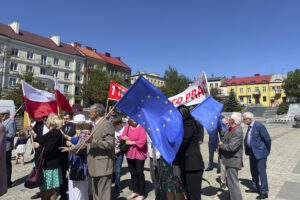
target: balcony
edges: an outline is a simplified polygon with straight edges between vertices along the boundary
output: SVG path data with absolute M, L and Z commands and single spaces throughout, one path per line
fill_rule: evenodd
M 276 90 L 275 93 L 277 94 L 281 94 L 281 90 Z
M 52 75 L 40 74 L 36 76 L 39 78 L 46 79 L 48 79 L 53 80 L 53 76 Z
M 252 94 L 255 96 L 259 96 L 261 92 L 259 91 L 261 90 L 255 90 L 255 92 L 254 90 Z

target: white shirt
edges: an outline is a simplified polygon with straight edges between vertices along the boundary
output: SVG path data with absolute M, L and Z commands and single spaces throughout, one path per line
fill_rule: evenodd
M 148 140 L 149 138 L 148 142 L 149 140 L 148 145 L 148 152 L 150 157 L 153 158 L 153 153 L 154 149 L 152 148 L 155 148 L 156 155 L 156 159 L 160 159 L 161 155 L 159 151 L 156 149 L 152 143 L 151 139 L 149 137 Z
M 252 130 L 255 120 L 253 120 L 249 126 L 249 129 L 247 139 L 247 144 L 250 148 L 251 146 L 251 136 Z
M 100 117 L 98 121 L 97 119 L 97 121 L 92 123 L 93 124 L 93 128 L 95 128 L 100 121 L 101 121 L 103 117 Z
M 49 129 L 48 128 L 44 123 L 43 128 L 43 135 L 44 135 L 49 132 Z

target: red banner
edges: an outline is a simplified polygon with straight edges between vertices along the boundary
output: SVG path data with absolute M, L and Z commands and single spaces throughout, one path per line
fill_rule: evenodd
M 115 82 L 111 82 L 110 85 L 109 93 L 108 95 L 108 99 L 112 100 L 116 100 L 116 101 L 120 100 L 123 95 L 124 95 L 127 90 L 127 88 L 123 87 L 123 86 Z

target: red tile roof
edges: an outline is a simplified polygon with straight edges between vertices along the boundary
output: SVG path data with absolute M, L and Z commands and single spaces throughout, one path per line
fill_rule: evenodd
M 81 47 L 78 43 L 75 43 L 75 48 L 85 55 L 85 56 L 89 57 L 103 61 L 107 61 L 104 59 L 95 52 L 97 51 L 89 47 L 84 47 L 86 48 Z
M 131 68 L 128 66 L 123 62 L 122 62 L 120 57 L 111 57 L 109 53 L 102 54 L 102 53 L 97 52 L 97 54 L 107 61 L 109 63 L 122 67 L 129 69 Z
M 234 77 L 230 79 L 224 79 L 221 84 L 221 86 L 241 85 L 252 84 L 258 84 L 265 83 L 269 83 L 272 76 L 273 75 L 263 75 L 255 74 L 254 76 L 250 77 L 244 77 L 238 78 Z
M 79 56 L 82 56 L 75 48 L 68 44 L 61 42 L 60 41 L 60 46 L 58 46 L 49 38 L 32 33 L 22 30 L 19 31 L 19 34 L 16 34 L 11 27 L 3 24 L 0 24 L 0 35 L 2 35 L 8 37 L 12 39 L 21 41 L 27 43 L 50 49 L 68 54 Z

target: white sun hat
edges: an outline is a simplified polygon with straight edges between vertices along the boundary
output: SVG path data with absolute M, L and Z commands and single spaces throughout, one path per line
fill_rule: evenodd
M 85 116 L 82 114 L 78 114 L 74 116 L 73 120 L 70 121 L 75 124 L 86 123 L 87 122 Z

